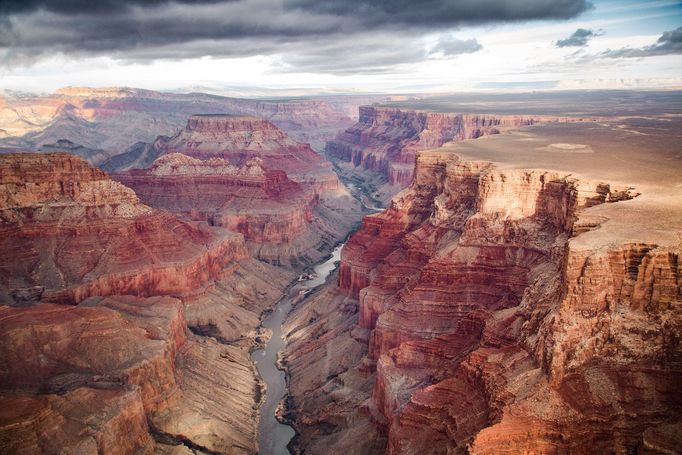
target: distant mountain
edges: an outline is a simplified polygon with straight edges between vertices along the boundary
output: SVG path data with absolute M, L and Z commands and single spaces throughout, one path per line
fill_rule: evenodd
M 130 88 L 94 88 L 68 87 L 47 96 L 9 94 L 0 97 L 0 147 L 40 150 L 64 139 L 83 148 L 69 150 L 87 159 L 91 164 L 98 165 L 110 157 L 124 152 L 137 142 L 151 142 L 161 135 L 172 136 L 184 126 L 189 115 L 202 113 L 251 115 L 264 118 L 281 128 L 299 142 L 305 142 L 320 150 L 326 140 L 354 123 L 359 105 L 383 101 L 387 97 L 357 96 L 330 96 L 317 98 L 265 100 L 231 98 L 200 93 L 178 94 Z M 86 154 L 87 150 L 93 150 L 93 154 Z

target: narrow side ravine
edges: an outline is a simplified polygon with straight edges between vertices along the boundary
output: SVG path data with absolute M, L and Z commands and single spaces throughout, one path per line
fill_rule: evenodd
M 332 252 L 331 257 L 317 264 L 313 268 L 314 272 L 301 281 L 290 287 L 287 293 L 276 305 L 273 311 L 264 318 L 261 327 L 272 331 L 272 335 L 265 348 L 254 351 L 250 356 L 266 386 L 266 398 L 260 408 L 260 414 L 258 435 L 259 455 L 286 455 L 290 453 L 286 446 L 296 433 L 291 426 L 279 422 L 277 418 L 277 409 L 286 393 L 287 387 L 285 372 L 278 366 L 278 354 L 285 348 L 285 341 L 282 335 L 282 325 L 294 302 L 303 293 L 324 283 L 329 274 L 335 269 L 340 259 L 340 255 L 343 244 L 339 244 Z

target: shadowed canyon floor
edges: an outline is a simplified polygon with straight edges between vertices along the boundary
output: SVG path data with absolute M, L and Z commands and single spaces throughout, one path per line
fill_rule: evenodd
M 70 89 L 47 98 L 13 98 L 0 108 L 6 145 L 44 149 L 38 153 L 0 153 L 0 255 L 0 344 L 0 453 L 217 454 L 294 453 L 317 454 L 415 454 L 618 453 L 665 454 L 681 452 L 682 298 L 682 167 L 680 118 L 660 100 L 658 111 L 626 117 L 606 116 L 600 109 L 566 110 L 588 122 L 540 108 L 519 112 L 502 103 L 496 115 L 485 98 L 473 115 L 413 111 L 403 105 L 361 107 L 358 124 L 343 114 L 358 98 L 265 102 L 120 89 L 94 90 Z M 305 142 L 329 139 L 325 149 L 333 164 Z M 113 171 L 108 175 L 77 155 Z M 145 141 L 125 150 L 118 142 Z

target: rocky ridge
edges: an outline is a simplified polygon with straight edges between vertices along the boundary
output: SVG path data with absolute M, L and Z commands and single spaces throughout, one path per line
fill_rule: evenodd
M 242 233 L 246 241 L 259 246 L 265 243 L 286 244 L 303 233 L 313 221 L 313 210 L 318 201 L 317 196 L 289 179 L 283 171 L 271 171 L 265 169 L 260 158 L 252 158 L 239 168 L 220 158 L 200 160 L 175 152 L 157 159 L 149 169 L 135 170 L 113 175 L 113 178 L 134 189 L 141 199 L 151 206 L 181 214 L 194 220 L 208 221 L 212 225 L 225 227 L 232 231 Z
M 339 164 L 349 179 L 358 179 L 357 174 L 362 174 L 361 180 L 371 180 L 375 173 L 382 177 L 374 190 L 375 197 L 386 202 L 399 190 L 409 185 L 412 180 L 416 153 L 421 150 L 438 148 L 447 142 L 474 139 L 484 136 L 499 134 L 507 130 L 549 121 L 574 121 L 574 119 L 542 116 L 527 116 L 439 113 L 373 106 L 360 106 L 358 123 L 338 134 L 335 139 L 327 142 L 325 149 L 326 155 Z
M 81 159 L 68 154 L 0 154 L 0 228 L 1 232 L 0 249 L 13 260 L 1 264 L 0 275 L 3 300 L 20 302 L 28 298 L 67 303 L 77 303 L 92 295 L 128 294 L 151 295 L 181 293 L 203 284 L 233 260 L 247 257 L 242 238 L 223 230 L 188 224 L 168 213 L 157 211 L 141 203 L 132 190 L 110 179 L 101 171 L 90 167 Z
M 419 152 L 413 183 L 395 198 L 384 213 L 365 217 L 362 228 L 351 237 L 342 253 L 338 282 L 297 307 L 288 322 L 286 359 L 292 378 L 290 417 L 301 433 L 299 444 L 314 453 L 383 452 L 393 454 L 563 452 L 600 451 L 666 453 L 675 450 L 680 418 L 675 379 L 682 368 L 682 354 L 676 343 L 682 324 L 678 307 L 681 301 L 679 244 L 660 237 L 657 243 L 608 242 L 601 245 L 585 241 L 600 223 L 588 214 L 608 202 L 626 201 L 636 195 L 629 188 L 578 179 L 567 173 L 541 170 L 501 169 L 487 161 L 464 161 L 452 152 Z
M 256 258 L 280 265 L 298 267 L 317 262 L 342 238 L 360 218 L 360 206 L 340 183 L 329 162 L 305 144 L 298 143 L 268 121 L 251 117 L 228 115 L 195 115 L 188 119 L 186 128 L 173 138 L 160 138 L 151 145 L 146 160 L 156 158 L 147 169 L 132 169 L 112 174 L 113 178 L 132 188 L 145 203 L 153 207 L 171 211 L 194 220 L 202 220 L 244 235 L 250 250 Z
M 50 144 L 59 145 L 60 141 L 69 141 L 71 145 L 62 143 L 95 165 L 99 165 L 114 155 L 119 154 L 137 142 L 149 143 L 160 135 L 172 136 L 185 124 L 188 116 L 197 113 L 229 113 L 267 118 L 300 141 L 311 143 L 320 148 L 341 129 L 353 124 L 358 105 L 382 99 L 386 97 L 324 97 L 292 100 L 264 101 L 232 98 L 200 93 L 175 94 L 123 87 L 98 88 L 78 87 L 66 87 L 53 94 L 44 96 L 10 95 L 0 97 L 0 145 L 36 150 Z M 47 146 L 46 151 L 58 151 Z
M 1 252 L 13 260 L 3 263 L 0 314 L 0 451 L 11 453 L 59 452 L 80 453 L 257 453 L 257 418 L 263 388 L 248 355 L 266 335 L 258 332 L 261 314 L 279 298 L 293 274 L 250 259 L 242 236 L 216 227 L 179 220 L 176 216 L 141 204 L 134 192 L 71 154 L 18 154 L 0 156 Z

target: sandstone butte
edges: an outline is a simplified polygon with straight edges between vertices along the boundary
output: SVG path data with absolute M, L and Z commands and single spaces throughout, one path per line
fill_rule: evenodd
M 624 162 L 614 162 L 609 155 L 575 155 L 558 170 L 532 169 L 559 163 L 554 155 L 534 150 L 525 137 L 510 145 L 504 138 L 455 144 L 439 150 L 418 152 L 412 185 L 397 195 L 384 212 L 364 217 L 362 228 L 353 234 L 342 251 L 338 279 L 296 307 L 286 323 L 287 346 L 285 359 L 291 379 L 287 416 L 300 433 L 296 444 L 312 454 L 376 453 L 397 454 L 500 454 L 681 453 L 682 411 L 680 389 L 682 353 L 679 342 L 682 331 L 681 196 L 675 177 L 655 155 L 641 168 L 630 166 L 627 149 L 620 149 Z M 605 172 L 632 176 L 632 182 L 602 181 L 594 166 Z M 583 167 L 579 174 L 568 169 L 574 164 Z M 642 160 L 640 149 L 631 153 Z M 489 155 L 495 162 L 478 158 Z
M 143 205 L 132 191 L 76 157 L 65 154 L 0 154 L 0 252 L 12 260 L 0 263 L 0 417 L 0 453 L 72 453 L 76 454 L 185 453 L 195 450 L 211 453 L 256 454 L 258 409 L 263 389 L 248 353 L 267 335 L 257 331 L 261 313 L 277 300 L 294 275 L 250 258 L 242 236 L 223 229 L 181 220 L 172 214 Z
M 360 206 L 340 183 L 329 162 L 305 144 L 297 142 L 267 120 L 245 116 L 222 115 L 194 115 L 188 119 L 186 127 L 172 138 L 158 138 L 151 146 L 150 157 L 157 157 L 147 169 L 133 169 L 113 174 L 113 178 L 132 188 L 143 202 L 153 207 L 171 211 L 190 219 L 208 221 L 210 225 L 222 226 L 244 235 L 249 249 L 256 258 L 275 264 L 297 267 L 319 261 L 360 219 Z
M 499 134 L 510 129 L 547 122 L 571 122 L 577 119 L 564 117 L 441 113 L 375 106 L 360 106 L 358 123 L 338 134 L 335 139 L 327 142 L 325 149 L 327 156 L 339 165 L 341 171 L 349 178 L 364 186 L 368 185 L 376 200 L 385 203 L 400 190 L 409 185 L 412 180 L 416 153 L 421 150 L 437 148 L 448 142 L 479 138 L 483 136 Z

